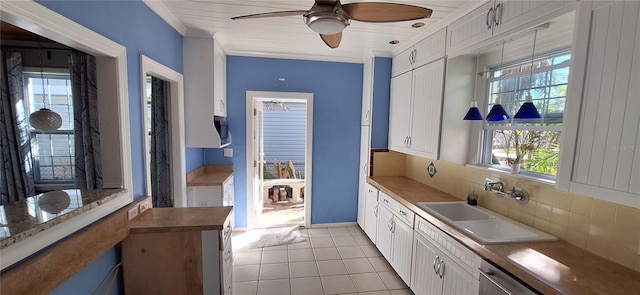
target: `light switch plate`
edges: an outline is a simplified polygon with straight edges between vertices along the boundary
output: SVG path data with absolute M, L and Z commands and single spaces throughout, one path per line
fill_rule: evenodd
M 224 151 L 224 157 L 233 157 L 233 149 L 229 148 L 225 148 Z
M 139 213 L 142 213 L 148 209 L 152 207 L 151 199 L 149 199 L 142 202 L 139 205 Z

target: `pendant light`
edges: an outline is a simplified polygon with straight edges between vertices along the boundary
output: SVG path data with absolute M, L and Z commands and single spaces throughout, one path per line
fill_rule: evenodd
M 478 64 L 479 54 L 476 54 L 476 66 L 475 70 L 474 74 L 474 89 L 473 96 L 474 98 L 471 104 L 470 108 L 464 117 L 463 120 L 483 120 L 483 117 L 478 108 L 477 104 L 477 100 L 475 99 L 477 83 L 477 78 L 475 75 L 476 72 L 477 74 Z
M 62 124 L 62 117 L 57 113 L 47 108 L 46 107 L 46 94 L 44 72 L 42 62 L 42 47 L 39 51 L 40 67 L 40 74 L 42 82 L 42 90 L 43 108 L 29 115 L 29 122 L 32 127 L 37 130 L 44 131 L 52 131 L 56 130 L 60 128 Z
M 528 94 L 523 104 L 517 112 L 514 117 L 516 119 L 537 119 L 541 118 L 539 113 L 532 101 L 531 90 L 533 86 L 533 70 L 535 54 L 535 47 L 537 35 L 537 29 L 536 27 L 534 34 L 532 54 L 531 58 L 530 71 L 530 76 L 529 78 L 530 86 L 528 90 Z
M 494 122 L 498 122 L 508 120 L 510 117 L 501 104 L 501 101 L 498 99 L 489 112 L 486 118 L 487 121 Z M 503 40 L 502 45 L 501 58 L 500 67 L 501 69 L 502 65 L 504 56 L 504 51 L 505 43 Z

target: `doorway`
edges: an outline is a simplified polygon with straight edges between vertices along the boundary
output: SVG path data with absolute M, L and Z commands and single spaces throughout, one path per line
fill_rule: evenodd
M 150 137 L 151 123 L 150 95 L 151 91 L 150 86 L 151 76 L 164 80 L 169 84 L 168 89 L 169 119 L 171 144 L 170 145 L 170 161 L 171 171 L 167 171 L 171 176 L 171 193 L 174 207 L 187 207 L 186 194 L 186 177 L 185 146 L 183 89 L 183 76 L 169 68 L 141 54 L 142 79 L 141 84 L 142 93 L 143 125 L 143 145 L 145 152 L 145 185 L 146 195 L 152 195 L 151 182 L 151 169 L 150 148 L 151 139 Z
M 310 226 L 311 185 L 312 117 L 313 95 L 309 93 L 265 92 L 257 92 L 247 91 L 248 114 L 247 119 L 247 149 L 248 193 L 248 224 L 250 228 L 276 227 L 290 225 Z

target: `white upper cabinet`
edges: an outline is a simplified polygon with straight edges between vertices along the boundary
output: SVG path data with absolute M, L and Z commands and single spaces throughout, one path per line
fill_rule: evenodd
M 565 131 L 561 147 L 560 166 L 556 185 L 561 189 L 634 207 L 640 207 L 640 108 L 640 82 L 640 1 L 614 1 L 610 2 L 590 1 L 579 3 L 574 50 L 565 117 Z
M 447 34 L 446 33 L 446 28 L 444 28 L 439 31 L 420 41 L 410 48 L 405 50 L 393 57 L 392 64 L 392 76 L 394 77 L 445 56 L 445 47 Z
M 374 57 L 368 57 L 364 64 L 363 71 L 363 90 L 362 107 L 361 126 L 371 126 L 372 110 L 373 91 L 374 79 Z
M 219 132 L 215 129 L 214 117 L 221 119 L 226 117 L 226 57 L 223 49 L 211 38 L 183 37 L 183 59 L 185 114 L 186 147 L 195 147 L 218 148 L 229 144 L 222 141 Z
M 567 6 L 576 1 L 544 0 L 529 0 L 525 1 L 517 0 L 491 0 L 459 19 L 452 23 L 448 26 L 447 51 L 447 55 L 452 56 L 462 53 L 472 46 L 490 39 L 498 39 L 521 30 L 536 26 L 537 24 L 553 17 L 552 12 L 556 11 L 561 8 Z
M 443 93 L 445 70 L 445 59 L 442 58 L 433 62 L 396 77 L 392 78 L 391 85 L 390 117 L 389 134 L 389 149 L 400 152 L 438 160 Z

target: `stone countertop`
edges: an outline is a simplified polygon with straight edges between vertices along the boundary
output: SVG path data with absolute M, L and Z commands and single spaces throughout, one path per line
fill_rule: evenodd
M 624 267 L 577 247 L 562 241 L 555 242 L 521 243 L 490 245 L 484 245 L 418 207 L 415 203 L 426 201 L 436 202 L 461 200 L 448 194 L 413 180 L 406 177 L 369 177 L 367 181 L 398 201 L 421 217 L 438 227 L 444 232 L 484 258 L 492 261 L 544 294 L 640 294 L 640 273 Z
M 201 207 L 179 208 L 151 208 L 140 214 L 140 216 L 134 219 L 130 226 L 130 234 L 166 232 L 193 231 L 212 230 L 222 230 L 227 222 L 233 207 L 229 206 L 223 207 Z
M 83 190 L 71 189 L 73 190 L 54 191 L 41 194 L 26 199 L 22 201 L 0 206 L 0 250 L 18 242 L 41 232 L 101 205 L 126 193 L 126 189 L 115 189 Z
M 233 175 L 233 166 L 231 165 L 216 166 L 210 165 L 202 166 L 198 168 L 187 174 L 187 186 L 220 186 L 228 179 Z

